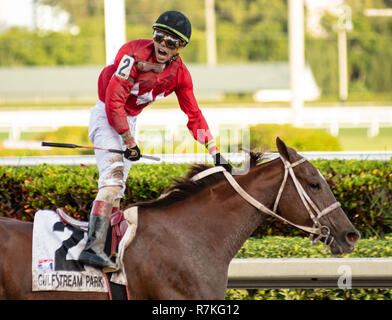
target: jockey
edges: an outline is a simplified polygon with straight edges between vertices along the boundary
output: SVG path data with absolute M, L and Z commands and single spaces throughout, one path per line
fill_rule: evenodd
M 83 263 L 102 268 L 104 272 L 114 272 L 117 268 L 116 264 L 111 261 L 104 252 L 106 236 L 110 221 L 111 214 L 119 209 L 120 200 L 124 197 L 125 185 L 132 161 L 138 161 L 141 156 L 139 147 L 135 138 L 137 116 L 146 106 L 175 92 L 181 109 L 188 117 L 187 126 L 196 141 L 204 145 L 214 160 L 215 165 L 221 165 L 231 172 L 232 168 L 219 152 L 205 119 L 194 97 L 191 75 L 179 56 L 180 51 L 189 43 L 191 32 L 191 24 L 186 16 L 176 11 L 167 11 L 160 15 L 153 27 L 153 40 L 134 40 L 123 45 L 118 52 L 113 63 L 103 69 L 98 80 L 98 89 L 99 101 L 91 110 L 91 114 L 89 126 L 89 138 L 94 145 L 104 148 L 113 148 L 126 150 L 125 162 L 122 155 L 99 150 L 95 151 L 99 172 L 98 193 L 93 204 L 89 222 L 88 241 L 79 258 Z

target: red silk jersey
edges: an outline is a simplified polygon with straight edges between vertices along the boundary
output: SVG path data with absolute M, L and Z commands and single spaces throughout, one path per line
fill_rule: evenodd
M 153 63 L 157 63 L 153 44 L 153 40 L 134 40 L 123 45 L 117 54 L 114 63 L 105 67 L 101 72 L 98 81 L 98 91 L 99 99 L 105 103 L 107 117 L 110 125 L 120 134 L 130 129 L 126 118 L 128 114 L 132 116 L 138 115 L 148 104 L 163 98 L 174 92 L 176 93 L 181 110 L 188 116 L 188 121 L 187 126 L 196 140 L 203 144 L 210 144 L 213 139 L 206 121 L 196 101 L 193 91 L 193 85 L 191 75 L 179 56 L 167 66 L 159 73 L 139 71 L 136 67 L 136 62 L 139 60 Z

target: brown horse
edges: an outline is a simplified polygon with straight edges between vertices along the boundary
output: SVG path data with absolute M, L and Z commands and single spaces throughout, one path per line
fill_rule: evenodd
M 318 238 L 329 244 L 332 254 L 340 254 L 352 251 L 359 235 L 337 203 L 326 181 L 312 164 L 304 159 L 293 149 L 288 147 L 278 137 L 277 142 L 280 158 L 257 165 L 258 155 L 251 153 L 251 168 L 247 174 L 234 176 L 234 183 L 229 183 L 222 171 L 197 180 L 191 177 L 211 167 L 207 166 L 193 166 L 186 178 L 176 181 L 175 185 L 163 196 L 156 200 L 139 203 L 139 217 L 136 237 L 125 251 L 124 262 L 131 298 L 136 299 L 224 299 L 227 286 L 227 276 L 229 263 L 246 240 L 269 213 L 274 212 L 296 226 L 318 233 Z M 31 266 L 32 262 L 32 224 L 1 217 L 0 222 L 0 299 L 108 299 L 107 293 L 32 292 Z M 242 191 L 235 187 L 236 182 L 242 187 Z M 309 199 L 304 201 L 304 194 L 301 187 Z

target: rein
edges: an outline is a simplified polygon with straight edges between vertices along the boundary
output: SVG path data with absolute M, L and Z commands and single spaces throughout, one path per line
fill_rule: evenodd
M 313 245 L 314 244 L 323 237 L 325 236 L 324 245 L 329 247 L 334 240 L 334 237 L 330 235 L 330 229 L 320 223 L 319 219 L 342 205 L 338 202 L 334 203 L 322 210 L 320 210 L 305 191 L 295 175 L 293 168 L 303 163 L 308 159 L 303 158 L 293 163 L 291 163 L 280 156 L 285 168 L 284 177 L 277 196 L 272 211 L 247 193 L 237 182 L 230 173 L 227 172 L 226 169 L 220 166 L 213 167 L 197 174 L 192 177 L 193 182 L 218 172 L 222 172 L 235 191 L 245 200 L 260 211 L 279 219 L 297 228 L 310 233 L 310 239 Z M 298 193 L 310 217 L 314 223 L 313 227 L 309 227 L 296 224 L 284 218 L 276 213 L 278 205 L 289 175 L 290 175 L 294 183 Z M 316 212 L 317 216 L 313 213 L 312 209 Z M 317 234 L 317 238 L 313 236 Z M 331 238 L 329 242 L 327 240 Z

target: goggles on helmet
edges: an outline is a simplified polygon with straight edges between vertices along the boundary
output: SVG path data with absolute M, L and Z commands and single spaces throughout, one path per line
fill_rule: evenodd
M 175 49 L 181 47 L 179 46 L 184 46 L 184 42 L 180 39 L 176 38 L 171 35 L 164 32 L 160 30 L 155 29 L 153 34 L 153 38 L 156 42 L 160 43 L 163 39 L 164 40 L 167 47 L 171 49 Z

